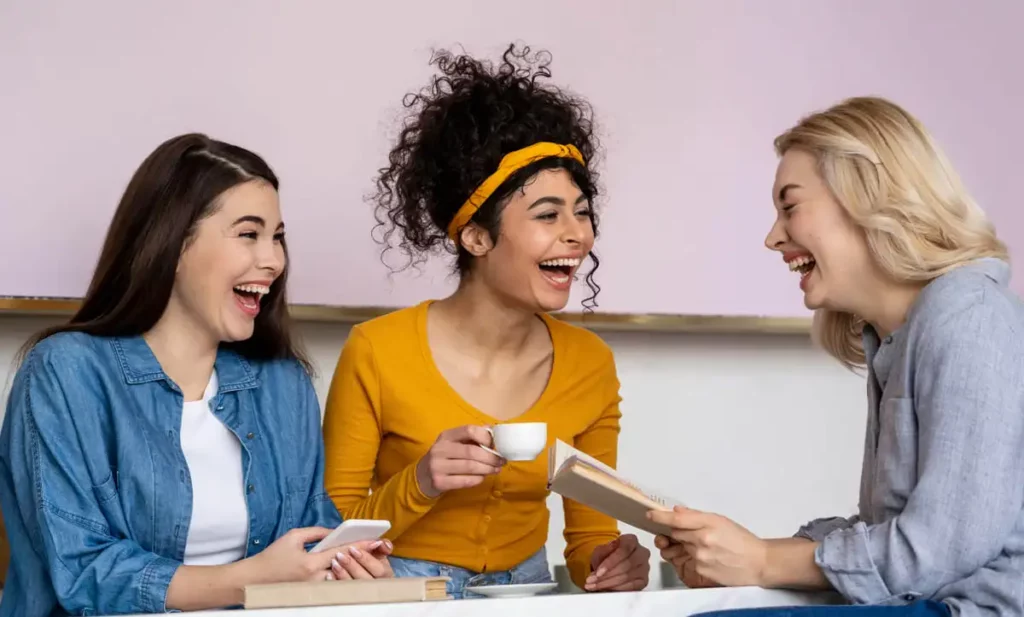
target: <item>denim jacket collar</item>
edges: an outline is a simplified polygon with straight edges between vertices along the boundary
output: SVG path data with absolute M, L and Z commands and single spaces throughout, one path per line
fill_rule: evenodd
M 151 349 L 142 336 L 113 337 L 112 344 L 126 383 L 133 385 L 163 380 L 177 390 L 177 385 L 167 376 Z M 258 386 L 258 381 L 249 362 L 237 353 L 222 346 L 218 350 L 215 365 L 220 386 L 218 392 L 224 392 L 250 389 Z

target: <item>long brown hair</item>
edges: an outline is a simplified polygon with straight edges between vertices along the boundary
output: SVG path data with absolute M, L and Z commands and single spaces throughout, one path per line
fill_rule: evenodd
M 146 158 L 131 178 L 113 217 L 92 279 L 80 308 L 69 322 L 41 331 L 31 338 L 22 349 L 21 358 L 39 342 L 52 335 L 63 332 L 82 332 L 97 336 L 139 336 L 151 329 L 163 314 L 171 296 L 180 255 L 193 237 L 200 222 L 216 210 L 217 197 L 232 187 L 251 181 L 262 181 L 279 190 L 278 178 L 263 159 L 251 151 L 192 132 L 167 140 Z M 244 356 L 255 359 L 289 358 L 298 360 L 310 372 L 311 364 L 292 338 L 286 301 L 287 259 L 285 269 L 274 282 L 256 319 L 253 335 L 249 339 L 222 344 Z

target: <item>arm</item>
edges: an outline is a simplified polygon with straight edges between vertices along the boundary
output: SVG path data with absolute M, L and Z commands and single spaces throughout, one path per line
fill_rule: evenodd
M 1024 346 L 1021 333 L 988 306 L 976 304 L 933 327 L 917 348 L 913 398 L 896 401 L 896 405 L 914 405 L 918 435 L 918 480 L 902 512 L 884 523 L 869 526 L 861 522 L 825 537 L 815 554 L 817 563 L 837 590 L 856 603 L 875 603 L 899 596 L 905 601 L 932 595 L 936 590 L 977 570 L 999 555 L 1024 506 L 1020 487 L 1024 485 Z
M 325 483 L 330 497 L 344 517 L 389 520 L 392 526 L 386 537 L 394 539 L 432 508 L 438 499 L 426 496 L 416 481 L 416 461 L 370 493 L 382 434 L 381 417 L 380 376 L 370 342 L 356 326 L 344 347 L 332 381 L 326 406 L 323 428 L 326 457 Z
M 298 391 L 295 400 L 299 401 L 299 414 L 297 421 L 302 422 L 303 443 L 315 444 L 315 448 L 311 448 L 303 452 L 305 458 L 303 467 L 310 482 L 306 506 L 297 524 L 298 528 L 313 527 L 321 527 L 333 529 L 343 521 L 337 508 L 325 490 L 325 448 L 321 428 L 321 418 L 319 400 L 309 375 L 301 365 L 294 363 Z
M 95 409 L 103 403 L 79 395 L 74 402 L 75 414 L 65 396 L 65 382 L 80 378 L 69 370 L 61 371 L 50 358 L 33 351 L 26 360 L 12 390 L 7 413 L 9 436 L 8 460 L 12 477 L 31 481 L 14 481 L 14 500 L 21 517 L 26 523 L 30 543 L 52 585 L 56 599 L 68 613 L 163 613 L 169 584 L 180 567 L 181 563 L 144 550 L 133 539 L 113 536 L 99 501 L 99 493 L 114 489 L 113 478 L 97 483 L 90 475 L 91 462 L 86 455 L 86 448 L 103 448 L 104 444 L 95 442 L 95 436 L 80 434 L 76 414 L 100 413 Z
M 591 559 L 594 549 L 616 539 L 620 535 L 615 519 L 569 499 L 563 499 L 565 525 L 563 534 L 566 541 L 565 558 L 573 582 L 582 590 L 585 586 L 586 580 L 591 573 Z M 620 430 L 619 385 L 612 356 L 609 350 L 601 379 L 601 387 L 606 388 L 605 407 L 599 418 L 575 439 L 573 447 L 614 468 L 617 461 L 617 441 Z

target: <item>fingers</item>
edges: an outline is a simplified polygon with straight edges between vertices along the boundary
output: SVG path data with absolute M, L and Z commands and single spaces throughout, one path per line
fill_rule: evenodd
M 470 443 L 488 446 L 492 445 L 492 437 L 489 431 L 485 428 L 481 426 L 471 425 L 466 425 L 443 432 L 439 437 L 439 441 L 448 441 L 466 443 Z
M 443 476 L 439 478 L 435 482 L 439 489 L 443 491 L 457 490 L 467 488 L 471 488 L 479 485 L 484 482 L 485 476 L 477 475 L 456 475 L 454 476 Z
M 601 578 L 613 569 L 625 562 L 638 547 L 638 543 L 635 536 L 631 535 L 626 535 L 620 537 L 617 541 L 617 546 L 598 566 L 594 573 L 597 578 Z
M 323 527 L 309 527 L 305 528 L 298 528 L 290 530 L 287 535 L 289 535 L 296 539 L 298 543 L 303 545 L 321 540 L 331 533 L 331 530 Z
M 492 475 L 500 472 L 500 467 L 475 460 L 471 460 L 454 458 L 439 460 L 437 466 L 437 471 L 442 474 L 447 475 L 479 475 L 481 476 Z M 493 459 L 498 458 L 484 452 L 482 453 Z
M 681 506 L 677 506 L 671 511 L 666 511 L 652 510 L 647 513 L 647 518 L 657 524 L 664 525 L 679 530 L 695 530 L 700 529 L 708 525 L 711 520 L 709 515 L 703 512 L 687 508 Z
M 675 543 L 668 537 L 660 534 L 655 537 L 654 543 L 656 547 L 663 550 Z
M 686 545 L 679 543 L 672 543 L 660 550 L 660 555 L 663 560 L 672 562 L 677 559 L 681 559 L 685 557 L 689 557 L 689 552 Z
M 586 591 L 619 591 L 636 590 L 645 588 L 649 579 L 650 565 L 649 560 L 645 558 L 643 562 L 631 560 L 621 565 L 621 569 L 610 572 L 598 580 L 593 585 L 587 584 Z
M 332 570 L 338 580 L 345 580 L 346 577 L 355 580 L 362 580 L 375 578 L 366 566 L 365 562 L 368 555 L 365 551 L 361 551 L 353 546 L 343 551 L 336 553 L 335 559 L 332 563 Z M 371 560 L 375 561 L 371 556 Z

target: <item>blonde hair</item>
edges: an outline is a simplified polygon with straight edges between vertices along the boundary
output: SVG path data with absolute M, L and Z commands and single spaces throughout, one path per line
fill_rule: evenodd
M 779 157 L 794 148 L 815 156 L 821 177 L 841 206 L 865 234 L 869 250 L 879 267 L 896 281 L 927 282 L 967 262 L 988 256 L 1010 261 L 1006 247 L 997 237 L 993 226 L 965 189 L 957 173 L 921 123 L 905 110 L 890 101 L 875 97 L 856 97 L 806 117 L 773 141 Z M 864 366 L 865 358 L 861 337 L 864 321 L 854 314 L 822 309 L 814 315 L 814 340 L 848 368 Z

